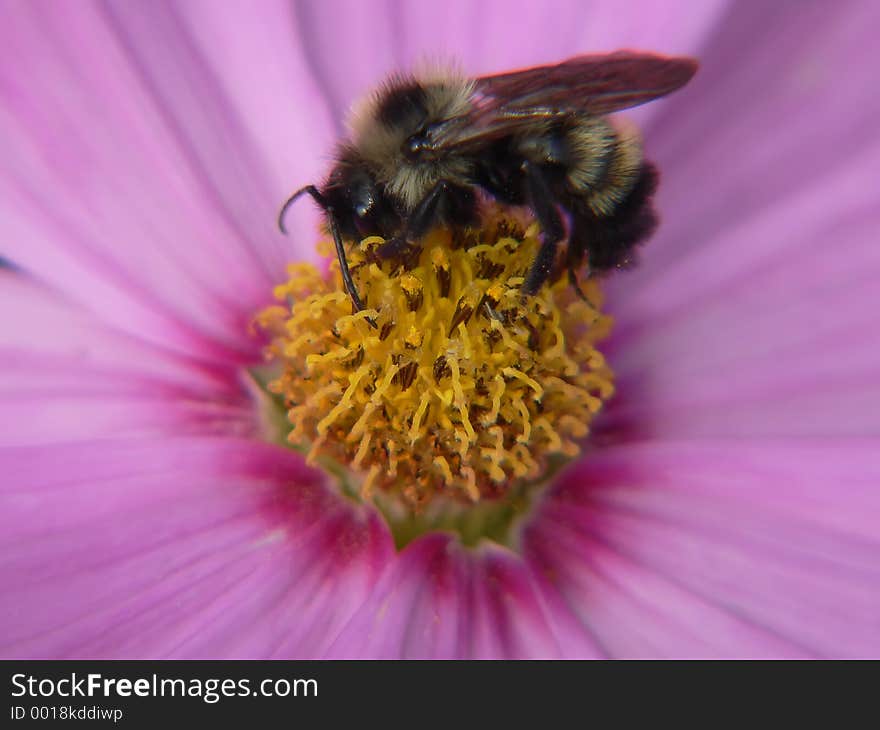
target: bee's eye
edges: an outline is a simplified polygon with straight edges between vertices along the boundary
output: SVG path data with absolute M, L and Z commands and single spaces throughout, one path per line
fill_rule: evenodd
M 372 201 L 367 202 L 363 202 L 355 206 L 355 212 L 359 218 L 363 218 L 367 216 L 372 209 Z
M 365 181 L 359 181 L 361 182 L 352 188 L 350 201 L 354 212 L 361 220 L 367 217 L 373 212 L 375 205 L 375 195 L 371 184 Z
M 416 158 L 422 153 L 431 148 L 431 140 L 429 131 L 427 127 L 422 127 L 419 131 L 409 137 L 404 146 L 404 151 L 407 157 L 411 159 Z

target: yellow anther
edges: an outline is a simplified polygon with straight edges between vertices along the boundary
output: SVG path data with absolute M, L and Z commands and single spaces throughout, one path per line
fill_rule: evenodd
M 424 339 L 424 333 L 418 329 L 414 325 L 412 326 L 404 339 L 404 344 L 412 348 L 417 348 L 421 346 Z
M 439 494 L 468 501 L 503 498 L 517 480 L 539 480 L 551 457 L 576 455 L 595 415 L 613 392 L 611 373 L 594 344 L 609 332 L 610 321 L 597 310 L 602 297 L 594 280 L 583 286 L 592 306 L 582 301 L 562 277 L 526 299 L 519 289 L 539 247 L 538 229 L 496 218 L 456 241 L 442 228 L 430 233 L 404 261 L 377 259 L 373 250 L 385 241 L 373 237 L 350 249 L 349 264 L 366 309 L 354 313 L 334 261 L 329 279 L 306 263 L 289 267 L 290 280 L 274 290 L 281 303 L 261 311 L 255 322 L 273 336 L 267 354 L 279 362 L 282 373 L 268 388 L 285 402 L 290 423 L 289 441 L 306 450 L 311 462 L 330 460 L 347 467 L 360 482 L 361 497 L 368 500 L 379 491 L 417 509 Z M 510 232 L 525 230 L 524 238 L 512 238 Z

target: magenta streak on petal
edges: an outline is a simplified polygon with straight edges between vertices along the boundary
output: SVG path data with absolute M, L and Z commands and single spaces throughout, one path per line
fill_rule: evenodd
M 433 534 L 422 538 L 408 546 L 332 645 L 327 657 L 418 658 L 506 658 L 559 656 L 560 649 L 544 618 L 542 604 L 520 559 L 505 550 L 487 546 L 474 551 L 463 548 L 449 535 Z
M 382 539 L 376 544 L 378 521 L 356 522 L 341 503 L 329 509 L 313 524 L 291 532 L 287 540 L 278 539 L 274 549 L 270 548 L 258 569 L 240 580 L 228 584 L 230 589 L 211 606 L 203 606 L 197 622 L 198 631 L 192 631 L 169 651 L 176 656 L 200 656 L 207 651 L 232 656 L 319 656 L 338 632 L 340 613 L 344 616 L 354 608 L 345 602 L 353 598 L 353 591 L 343 592 L 341 585 L 346 577 L 355 584 L 365 581 L 382 566 L 374 564 L 381 553 Z M 354 562 L 357 570 L 354 576 L 347 576 Z M 229 611 L 230 602 L 237 606 L 234 612 Z
M 320 477 L 287 450 L 240 439 L 176 439 L 91 442 L 54 448 L 52 461 L 39 460 L 35 449 L 0 449 L 0 463 L 10 480 L 5 483 L 2 572 L 11 582 L 3 612 L 4 656 L 264 656 L 268 651 L 298 657 L 321 652 L 360 602 L 391 555 L 390 536 L 371 513 L 354 509 L 318 484 Z M 313 574 L 314 590 L 297 601 L 283 600 L 302 577 Z M 310 618 L 300 624 L 294 611 Z
M 473 560 L 472 584 L 474 595 L 471 639 L 473 656 L 480 659 L 517 658 L 557 658 L 562 654 L 556 637 L 549 626 L 533 582 L 519 557 L 502 549 L 487 545 L 482 553 L 477 553 Z
M 547 554 L 557 572 L 557 588 L 566 595 L 570 607 L 583 622 L 585 629 L 600 637 L 602 644 L 613 658 L 803 656 L 803 652 L 789 642 L 781 641 L 770 632 L 755 629 L 725 610 L 703 601 L 690 591 L 682 589 L 653 570 L 646 570 L 614 553 L 599 541 L 586 534 L 572 534 L 573 522 L 549 526 L 548 534 L 532 537 L 549 545 Z
M 434 544 L 434 554 L 426 558 L 422 570 L 425 576 L 420 580 L 416 571 L 412 571 L 407 577 L 415 586 L 408 617 L 404 618 L 399 630 L 403 636 L 399 656 L 407 658 L 438 658 L 449 659 L 466 656 L 468 652 L 469 625 L 471 620 L 469 605 L 469 577 L 466 563 L 448 540 L 444 538 L 436 538 Z M 433 547 L 430 540 L 421 545 L 426 549 Z
M 543 527 L 553 522 L 542 514 L 543 510 L 536 514 L 527 526 L 522 538 L 523 559 L 530 570 L 550 628 L 559 646 L 562 659 L 606 659 L 611 657 L 609 649 L 601 643 L 601 639 L 592 629 L 580 603 L 579 597 L 564 589 L 563 579 L 564 571 L 560 572 L 560 566 L 564 568 L 571 563 L 570 559 L 555 550 L 552 535 L 545 539 Z
M 180 354 L 143 342 L 127 333 L 118 331 L 97 319 L 63 295 L 28 277 L 13 271 L 0 269 L 0 282 L 7 311 L 15 314 L 0 319 L 0 346 L 7 353 L 1 364 L 10 364 L 18 357 L 42 359 L 47 368 L 53 369 L 59 364 L 95 369 L 105 375 L 150 377 L 172 386 L 193 388 L 204 393 L 229 391 L 231 368 L 216 363 L 202 361 L 191 355 Z M 34 378 L 40 374 L 34 369 Z
M 469 620 L 461 608 L 463 583 L 449 583 L 448 566 L 455 562 L 448 536 L 433 535 L 414 542 L 402 552 L 363 605 L 359 608 L 328 650 L 327 658 L 352 658 L 356 657 L 381 658 L 425 658 L 424 648 L 436 646 L 442 658 L 444 651 L 459 657 L 467 655 L 458 626 L 458 620 Z M 437 634 L 457 637 L 454 647 L 432 641 Z M 439 599 L 433 606 L 431 601 L 418 601 L 422 591 Z
M 370 516 L 365 529 L 356 523 L 348 526 L 349 539 L 330 530 L 325 530 L 325 540 L 329 548 L 329 558 L 320 565 L 307 565 L 316 574 L 314 591 L 301 590 L 298 585 L 291 585 L 289 600 L 279 604 L 279 628 L 272 639 L 277 643 L 269 657 L 323 656 L 342 628 L 341 615 L 348 616 L 359 606 L 393 558 L 386 525 L 376 514 Z M 339 591 L 340 572 L 347 576 L 347 580 L 362 587 L 361 593 Z M 296 630 L 291 626 L 284 627 L 291 620 L 283 616 L 285 612 L 296 617 Z M 298 604 L 288 609 L 287 602 Z
M 88 439 L 111 436 L 198 432 L 255 433 L 258 428 L 255 411 L 235 370 L 169 353 L 111 329 L 86 314 L 78 306 L 21 275 L 0 271 L 0 284 L 16 315 L 3 318 L 0 328 L 0 445 L 22 445 Z
M 880 649 L 880 599 L 876 526 L 880 512 L 876 491 L 876 440 L 825 442 L 803 440 L 742 442 L 680 442 L 629 444 L 623 448 L 603 450 L 564 477 L 526 534 L 527 551 L 536 571 L 553 570 L 553 584 L 582 623 L 614 656 L 774 656 L 791 655 L 870 656 Z

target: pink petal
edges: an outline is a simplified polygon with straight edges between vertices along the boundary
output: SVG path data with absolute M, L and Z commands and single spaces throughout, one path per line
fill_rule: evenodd
M 880 651 L 880 544 L 876 532 L 879 516 L 877 442 L 743 441 L 726 442 L 672 442 L 635 444 L 598 451 L 564 478 L 525 537 L 525 555 L 557 608 L 555 614 L 576 640 L 585 634 L 613 657 L 870 656 Z
M 660 196 L 666 219 L 657 238 L 644 248 L 643 264 L 633 272 L 614 278 L 610 306 L 619 322 L 611 359 L 619 373 L 621 400 L 613 410 L 613 425 L 666 435 L 779 434 L 856 434 L 876 431 L 880 423 L 880 388 L 874 375 L 880 365 L 876 281 L 880 271 L 880 193 L 875 183 L 880 157 L 880 134 L 873 121 L 880 111 L 873 75 L 876 44 L 870 19 L 876 15 L 875 4 L 854 2 L 846 13 L 835 6 L 776 6 L 769 12 L 742 4 L 719 43 L 707 52 L 705 66 L 681 106 L 662 119 L 653 139 L 664 174 Z M 736 38 L 751 37 L 749 54 L 740 54 Z
M 327 656 L 341 658 L 505 658 L 558 656 L 560 650 L 546 623 L 541 605 L 522 563 L 508 552 L 496 547 L 468 550 L 448 535 L 435 534 L 420 539 L 402 551 L 393 567 L 377 585 L 371 596 L 358 611 L 333 645 Z
M 730 3 L 726 0 L 714 0 L 697 4 L 683 0 L 659 4 L 645 0 L 638 0 L 624 4 L 610 0 L 594 0 L 590 2 L 575 0 L 549 3 L 491 1 L 474 6 L 474 24 L 479 30 L 469 46 L 462 51 L 481 73 L 556 61 L 577 54 L 606 52 L 629 48 L 672 54 L 696 55 L 720 23 Z M 426 44 L 431 43 L 431 20 L 423 14 L 419 39 Z M 456 34 L 451 33 L 447 36 L 455 43 Z
M 131 435 L 196 432 L 254 433 L 258 430 L 254 408 L 235 370 L 166 352 L 126 334 L 114 332 L 63 297 L 30 280 L 8 271 L 0 271 L 0 289 L 4 294 L 3 307 L 15 316 L 2 317 L 0 326 L 0 445 L 23 445 Z
M 0 64 L 0 95 L 5 113 L 0 118 L 4 172 L 0 179 L 2 255 L 91 308 L 116 327 L 176 349 L 238 362 L 255 354 L 245 326 L 257 308 L 271 297 L 270 285 L 283 275 L 283 263 L 303 249 L 273 230 L 277 208 L 293 186 L 311 178 L 316 168 L 294 163 L 330 141 L 319 94 L 297 54 L 293 28 L 287 38 L 288 10 L 279 6 L 229 8 L 224 20 L 201 25 L 195 16 L 186 21 L 200 26 L 199 42 L 173 14 L 174 6 L 86 5 L 74 8 L 21 3 L 6 12 Z M 233 48 L 227 51 L 223 41 L 238 13 L 267 15 L 241 31 Z M 266 82 L 253 81 L 244 99 L 257 108 L 241 109 L 234 96 L 253 69 L 260 68 Z M 271 152 L 285 119 L 291 135 L 282 153 Z M 225 73 L 215 72 L 213 62 L 223 62 Z
M 336 135 L 323 88 L 314 77 L 303 47 L 303 31 L 289 2 L 273 0 L 256 4 L 243 1 L 226 3 L 220 13 L 212 0 L 196 0 L 185 3 L 170 2 L 112 8 L 111 21 L 154 95 L 203 169 L 211 171 L 211 187 L 238 229 L 243 231 L 274 278 L 291 259 L 315 257 L 314 245 L 317 235 L 317 215 L 311 203 L 295 207 L 285 220 L 291 236 L 280 236 L 275 225 L 280 205 L 292 191 L 323 176 Z
M 384 526 L 372 512 L 355 510 L 321 485 L 321 478 L 289 450 L 230 438 L 195 438 L 98 441 L 54 447 L 48 460 L 44 449 L 0 449 L 0 464 L 8 479 L 3 480 L 3 546 L 0 570 L 6 584 L 0 615 L 4 629 L 2 655 L 23 657 L 307 657 L 321 653 L 360 604 L 390 557 L 392 548 Z

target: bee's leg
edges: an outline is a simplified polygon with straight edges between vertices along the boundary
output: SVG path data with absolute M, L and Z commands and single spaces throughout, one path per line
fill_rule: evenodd
M 405 237 L 401 236 L 396 236 L 393 238 L 389 239 L 378 247 L 377 252 L 379 259 L 384 260 L 391 260 L 402 266 L 405 270 L 409 270 L 413 268 L 418 264 L 419 250 L 417 246 L 407 241 Z
M 548 279 L 555 261 L 557 245 L 565 236 L 565 229 L 550 188 L 540 168 L 525 160 L 520 167 L 525 175 L 527 192 L 530 206 L 541 228 L 542 242 L 534 261 L 526 276 L 521 290 L 524 295 L 534 295 Z
M 578 280 L 577 271 L 583 263 L 585 246 L 581 220 L 577 215 L 573 215 L 571 229 L 567 248 L 566 263 L 568 279 L 570 284 L 580 299 L 589 305 L 592 306 L 589 300 L 580 286 Z M 592 270 L 587 272 L 588 279 L 593 274 Z
M 294 193 L 284 204 L 279 214 L 278 222 L 280 230 L 286 234 L 287 232 L 283 222 L 285 215 L 291 204 L 304 194 L 308 194 L 324 211 L 328 220 L 330 232 L 334 242 L 344 285 L 357 312 L 365 309 L 352 278 L 338 224 L 333 208 L 326 201 L 317 188 L 313 185 L 308 185 Z
M 414 241 L 420 238 L 439 222 L 467 225 L 475 221 L 476 199 L 472 188 L 459 185 L 441 178 L 424 197 L 408 217 L 405 231 L 406 241 Z
M 457 225 L 468 225 L 474 221 L 475 209 L 475 195 L 471 189 L 453 183 L 447 180 L 441 179 L 430 190 L 407 217 L 404 231 L 401 236 L 391 239 L 380 247 L 379 254 L 382 258 L 401 258 L 410 269 L 415 265 L 419 249 L 416 242 L 436 224 L 445 222 Z
M 593 306 L 581 288 L 578 281 L 575 266 L 569 261 L 568 272 L 568 280 L 580 299 L 589 305 Z
M 410 265 L 417 256 L 418 249 L 414 244 L 436 221 L 437 211 L 449 189 L 449 184 L 444 180 L 440 180 L 434 186 L 424 197 L 406 219 L 404 229 L 401 234 L 390 239 L 380 246 L 378 252 L 380 257 L 384 259 L 399 259 Z

